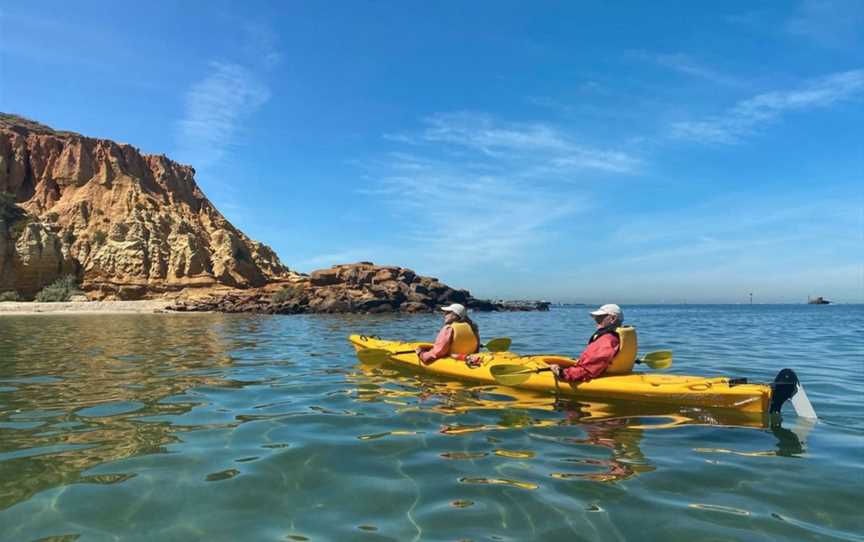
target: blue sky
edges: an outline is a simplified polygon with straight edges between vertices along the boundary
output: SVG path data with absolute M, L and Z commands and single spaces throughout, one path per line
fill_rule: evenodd
M 247 234 L 274 247 L 288 266 L 303 271 L 359 260 L 410 267 L 483 297 L 530 298 L 588 302 L 746 302 L 804 302 L 809 294 L 846 302 L 864 302 L 864 3 L 854 0 L 807 0 L 799 2 L 236 2 L 84 2 L 0 2 L 0 110 L 21 114 L 57 128 L 130 143 L 149 153 L 164 154 L 195 167 L 199 184 L 222 212 Z

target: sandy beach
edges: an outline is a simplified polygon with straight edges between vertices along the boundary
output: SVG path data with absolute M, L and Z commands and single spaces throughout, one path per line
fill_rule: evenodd
M 57 314 L 141 314 L 149 314 L 160 312 L 174 302 L 170 300 L 139 300 L 137 301 L 97 301 L 75 302 L 0 302 L 0 315 Z

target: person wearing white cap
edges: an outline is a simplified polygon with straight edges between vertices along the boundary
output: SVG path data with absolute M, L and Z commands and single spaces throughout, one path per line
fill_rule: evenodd
M 439 359 L 450 356 L 465 360 L 467 356 L 478 352 L 480 345 L 479 329 L 475 323 L 468 317 L 466 308 L 462 304 L 455 303 L 441 308 L 444 313 L 444 325 L 437 335 L 435 342 L 432 347 L 418 347 L 416 351 L 418 356 L 423 363 L 428 365 Z
M 617 330 L 623 323 L 623 312 L 617 304 L 605 304 L 598 309 L 590 313 L 596 324 L 597 330 L 590 338 L 587 346 L 581 354 L 578 361 L 575 365 L 564 367 L 554 364 L 550 364 L 550 368 L 555 375 L 562 380 L 569 382 L 581 382 L 590 380 L 603 374 L 612 362 L 619 350 L 620 340 Z

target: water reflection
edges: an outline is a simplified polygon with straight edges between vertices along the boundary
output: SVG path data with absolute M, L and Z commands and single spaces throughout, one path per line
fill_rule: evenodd
M 778 539 L 808 539 L 800 533 L 824 522 L 791 496 L 821 489 L 819 499 L 831 499 L 835 532 L 848 533 L 858 517 L 853 489 L 843 485 L 859 462 L 860 434 L 835 424 L 814 431 L 819 449 L 809 454 L 807 436 L 795 423 L 773 428 L 759 419 L 730 417 L 729 413 L 619 402 L 556 401 L 554 395 L 449 381 L 384 367 L 371 370 L 358 364 L 344 337 L 361 324 L 351 318 L 184 315 L 144 317 L 49 317 L 0 319 L 0 540 L 32 540 L 59 537 L 147 539 L 136 530 L 164 539 L 226 538 L 338 540 L 370 536 L 389 540 L 432 539 L 576 539 L 588 532 L 599 538 L 655 538 L 662 535 L 632 525 L 688 521 L 695 536 L 717 515 L 722 522 L 739 516 L 717 512 L 728 509 L 753 511 L 742 528 Z M 412 335 L 423 319 L 365 318 L 384 335 Z M 492 315 L 519 332 L 519 326 L 543 328 L 533 316 Z M 743 480 L 772 479 L 771 492 L 739 482 Z M 790 465 L 807 466 L 786 477 Z
M 503 430 L 530 430 L 534 439 L 571 446 L 574 451 L 587 450 L 584 454 L 565 458 L 567 469 L 552 472 L 548 475 L 559 480 L 577 479 L 611 483 L 629 479 L 657 469 L 639 446 L 646 432 L 690 426 L 729 426 L 768 429 L 767 420 L 761 417 L 724 410 L 674 407 L 654 404 L 644 405 L 624 401 L 610 402 L 563 400 L 546 393 L 489 385 L 479 385 L 437 378 L 396 367 L 368 367 L 361 364 L 347 377 L 354 385 L 354 396 L 358 402 L 392 404 L 395 413 L 419 412 L 435 413 L 458 419 L 442 424 L 440 434 L 456 436 L 474 433 L 491 433 Z M 778 440 L 779 450 L 788 455 L 800 454 L 803 449 L 795 433 L 776 425 L 770 428 Z M 474 411 L 497 415 L 497 423 L 465 423 L 457 415 Z M 491 452 L 444 452 L 440 457 L 450 460 L 477 460 L 487 457 Z M 551 427 L 570 427 L 582 436 L 547 437 L 537 430 Z M 493 455 L 530 460 L 536 455 L 533 451 L 492 450 Z M 531 485 L 512 480 L 502 479 L 471 478 L 469 483 L 505 484 L 525 488 Z M 397 434 L 391 432 L 359 436 L 363 439 L 380 438 Z M 607 457 L 597 457 L 598 450 Z M 715 453 L 724 453 L 719 449 L 711 449 Z
M 777 440 L 774 448 L 767 450 L 736 450 L 725 448 L 694 448 L 694 451 L 709 454 L 728 454 L 749 457 L 801 457 L 806 451 L 805 445 L 807 436 L 815 425 L 814 421 L 802 418 L 796 420 L 794 424 L 788 429 L 779 424 L 770 426 L 770 431 Z
M 174 427 L 166 419 L 187 413 L 203 401 L 185 392 L 195 387 L 236 388 L 255 383 L 227 380 L 218 376 L 219 370 L 235 363 L 230 353 L 245 346 L 225 333 L 223 320 L 211 319 L 205 327 L 181 317 L 111 316 L 84 319 L 42 316 L 36 323 L 30 318 L 0 320 L 0 384 L 10 387 L 0 392 L 0 510 L 51 487 L 76 483 L 114 484 L 130 478 L 130 473 L 111 476 L 85 476 L 81 474 L 93 466 L 137 455 L 165 453 L 169 444 L 181 442 L 180 432 L 195 430 L 198 426 Z

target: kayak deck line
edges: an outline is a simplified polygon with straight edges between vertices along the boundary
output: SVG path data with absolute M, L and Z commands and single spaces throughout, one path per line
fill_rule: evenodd
M 672 375 L 646 372 L 633 372 L 629 374 L 602 376 L 587 382 L 574 383 L 559 381 L 548 370 L 546 359 L 577 361 L 569 357 L 548 354 L 522 355 L 512 352 L 485 352 L 477 354 L 482 362 L 476 367 L 469 367 L 465 362 L 445 357 L 429 365 L 419 363 L 414 347 L 429 344 L 386 340 L 366 335 L 351 335 L 348 340 L 358 352 L 365 349 L 385 350 L 394 353 L 386 358 L 387 363 L 442 377 L 499 385 L 490 368 L 505 364 L 524 366 L 530 377 L 513 387 L 558 394 L 579 398 L 607 399 L 733 410 L 743 413 L 767 415 L 776 412 L 793 396 L 806 397 L 794 372 L 789 369 L 783 369 L 772 384 L 750 383 L 741 378 Z M 796 407 L 796 411 L 800 417 L 803 413 Z

